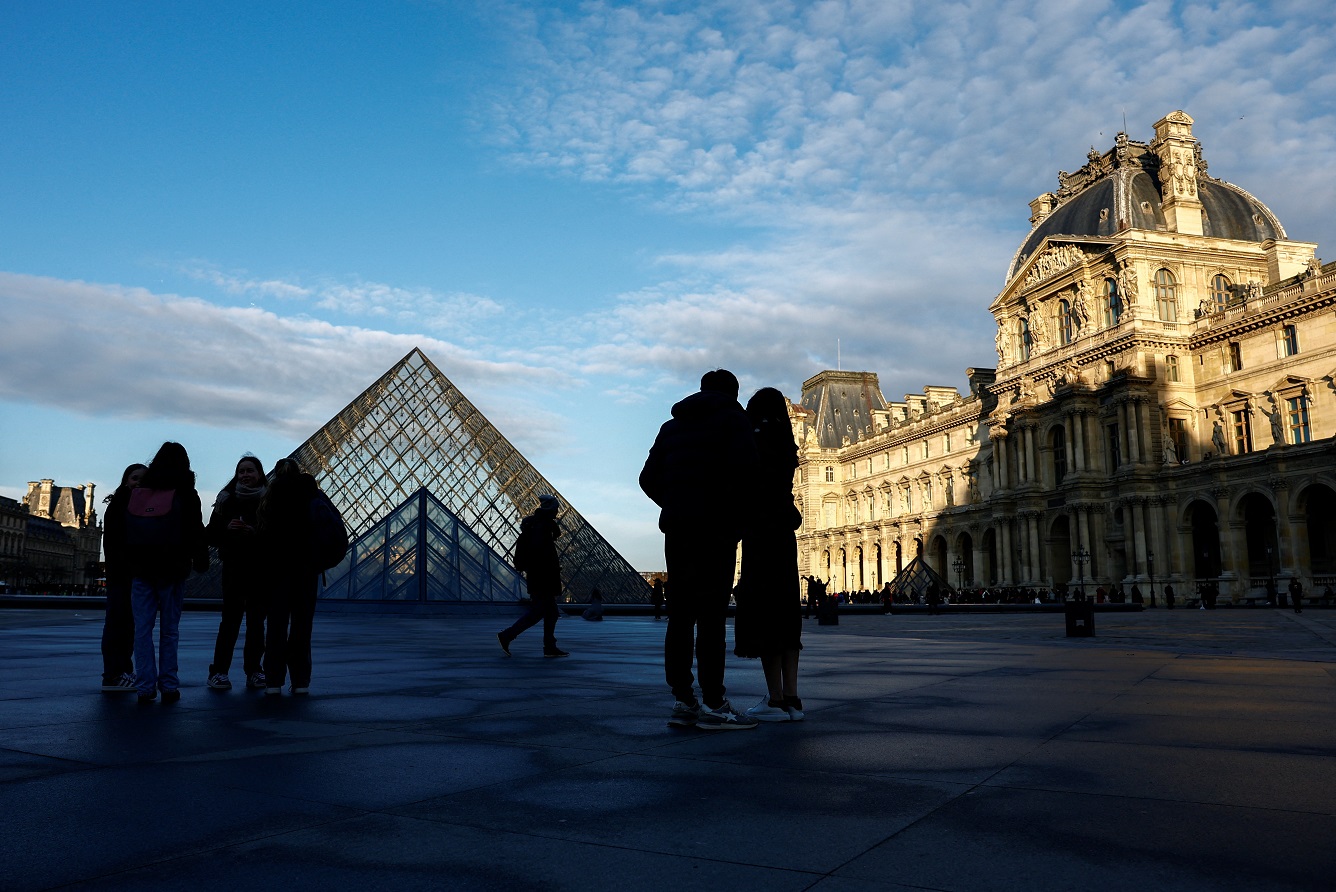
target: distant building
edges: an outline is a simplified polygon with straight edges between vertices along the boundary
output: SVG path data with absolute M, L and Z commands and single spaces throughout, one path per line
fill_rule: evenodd
M 21 506 L 26 515 L 25 527 L 13 573 L 24 578 L 10 582 L 11 589 L 21 584 L 30 590 L 56 592 L 85 591 L 95 583 L 99 561 L 102 532 L 94 504 L 95 484 L 89 483 L 75 487 L 58 487 L 51 478 L 30 482 Z
M 1031 201 L 1033 229 L 1017 251 L 991 309 L 997 324 L 995 369 L 968 369 L 970 392 L 932 386 L 900 403 L 886 403 L 874 373 L 824 371 L 808 380 L 792 416 L 802 453 L 795 491 L 805 519 L 800 534 L 800 568 L 846 590 L 879 587 L 918 553 L 952 585 L 1072 586 L 1174 584 L 1180 595 L 1209 580 L 1232 600 L 1261 594 L 1270 578 L 1299 577 L 1309 591 L 1336 581 L 1336 264 L 1321 265 L 1313 243 L 1291 241 L 1272 212 L 1247 191 L 1209 175 L 1190 117 L 1179 111 L 1155 123 L 1155 139 L 1140 144 L 1121 132 L 1108 152 L 1091 151 L 1077 173 L 1059 172 L 1059 189 Z

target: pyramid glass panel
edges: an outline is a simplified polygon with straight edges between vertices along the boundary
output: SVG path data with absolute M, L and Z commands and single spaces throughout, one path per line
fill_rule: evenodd
M 322 600 L 345 599 L 395 601 L 518 601 L 526 589 L 520 575 L 499 555 L 450 514 L 450 510 L 423 488 L 354 542 L 347 559 L 327 574 L 327 584 L 320 594 Z M 391 524 L 400 527 L 396 535 L 386 537 Z M 412 521 L 404 526 L 404 517 Z M 365 547 L 369 541 L 376 547 Z
M 637 572 L 529 463 L 417 348 L 413 350 L 292 454 L 315 477 L 340 510 L 353 538 L 359 538 L 421 488 L 426 490 L 442 507 L 468 527 L 489 553 L 508 556 L 512 552 L 522 518 L 534 509 L 539 493 L 552 493 L 561 501 L 564 534 L 558 542 L 566 594 L 581 601 L 597 586 L 607 602 L 647 602 L 649 588 Z M 475 553 L 465 575 L 469 582 L 456 597 L 494 599 L 489 558 L 480 562 Z M 353 591 L 362 592 L 366 577 L 360 566 L 353 568 Z

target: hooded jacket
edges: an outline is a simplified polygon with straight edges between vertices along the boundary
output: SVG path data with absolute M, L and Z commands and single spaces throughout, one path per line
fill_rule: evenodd
M 661 509 L 658 528 L 663 532 L 691 532 L 738 541 L 741 537 L 757 456 L 750 422 L 737 400 L 723 393 L 701 390 L 672 406 L 672 418 L 661 427 L 638 480 L 642 489 Z

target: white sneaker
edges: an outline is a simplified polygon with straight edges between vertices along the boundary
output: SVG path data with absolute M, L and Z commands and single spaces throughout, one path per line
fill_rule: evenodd
M 802 707 L 802 703 L 800 699 L 796 697 L 785 697 L 785 707 L 789 715 L 790 721 L 801 721 L 805 719 L 805 714 Z
M 773 705 L 769 697 L 765 696 L 754 706 L 746 710 L 746 715 L 762 722 L 786 722 L 791 720 L 790 712 L 782 705 L 778 706 Z

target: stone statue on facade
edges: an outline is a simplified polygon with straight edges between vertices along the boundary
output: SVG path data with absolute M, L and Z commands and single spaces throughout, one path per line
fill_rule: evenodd
M 1219 420 L 1213 422 L 1212 442 L 1216 449 L 1218 455 L 1224 456 L 1229 454 L 1225 438 L 1223 426 Z
M 1164 463 L 1167 465 L 1178 465 L 1180 461 L 1176 446 L 1174 442 L 1171 438 L 1166 438 L 1164 450 Z
M 1133 307 L 1139 300 L 1139 283 L 1132 260 L 1126 260 L 1122 265 L 1117 274 L 1118 285 L 1124 308 L 1124 313 L 1130 316 L 1134 315 Z
M 1272 436 L 1274 445 L 1284 445 L 1285 441 L 1284 434 L 1284 419 L 1278 407 L 1269 417 Z
M 1077 329 L 1084 328 L 1089 317 L 1091 300 L 1090 295 L 1090 286 L 1088 280 L 1082 279 L 1077 287 L 1071 310 L 1073 319 Z
M 1005 347 L 1006 338 L 1003 324 L 999 321 L 995 339 L 995 343 L 998 356 L 1001 364 L 1005 365 L 1007 359 Z

